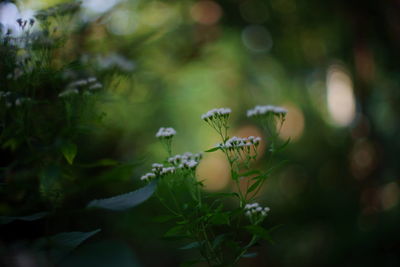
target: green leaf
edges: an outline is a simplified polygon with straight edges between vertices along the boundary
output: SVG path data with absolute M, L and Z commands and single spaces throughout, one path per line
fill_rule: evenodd
M 285 143 L 280 146 L 280 147 L 276 149 L 275 153 L 277 153 L 283 150 L 287 147 L 291 140 L 290 136 L 285 142 Z
M 38 220 L 44 217 L 49 213 L 47 212 L 40 212 L 31 215 L 25 216 L 0 216 L 0 224 L 7 224 L 12 222 L 16 220 L 27 221 L 33 221 Z
M 250 225 L 245 227 L 244 227 L 248 232 L 256 236 L 269 241 L 272 243 L 274 243 L 273 239 L 272 238 L 269 233 L 269 231 L 260 226 L 256 225 Z
M 77 153 L 77 148 L 76 144 L 75 144 L 71 142 L 67 141 L 68 142 L 64 142 L 61 147 L 61 151 L 67 161 L 70 165 L 72 165 L 74 160 Z
M 35 242 L 35 247 L 40 251 L 46 251 L 49 256 L 56 262 L 60 261 L 66 256 L 74 249 L 86 240 L 102 230 L 98 229 L 90 232 L 65 232 L 54 235 L 49 237 L 45 237 L 40 239 Z
M 231 176 L 233 180 L 237 180 L 239 177 L 238 173 L 232 169 L 231 172 Z
M 264 180 L 260 179 L 255 182 L 248 188 L 247 193 L 250 193 L 259 187 L 259 186 L 262 182 Z
M 214 249 L 221 245 L 223 242 L 228 236 L 228 234 L 221 234 L 217 236 L 212 242 L 212 248 Z
M 155 191 L 157 183 L 158 181 L 154 180 L 146 186 L 135 191 L 105 199 L 100 199 L 91 201 L 86 207 L 92 207 L 105 209 L 117 211 L 128 210 L 126 209 L 132 208 L 142 203 L 151 197 Z
M 257 256 L 259 254 L 256 252 L 251 252 L 247 253 L 241 256 L 243 258 L 253 258 Z
M 214 152 L 220 149 L 219 147 L 215 147 L 210 149 L 209 149 L 204 152 Z
M 195 242 L 190 243 L 184 246 L 179 248 L 179 249 L 184 250 L 186 250 L 200 247 L 201 246 L 203 242 L 199 242 L 195 241 Z
M 163 236 L 165 238 L 174 238 L 185 237 L 186 235 L 185 227 L 182 225 L 177 225 L 168 230 Z
M 243 173 L 241 173 L 240 176 L 249 176 L 254 174 L 258 174 L 259 176 L 261 173 L 261 171 L 257 170 L 253 170 Z

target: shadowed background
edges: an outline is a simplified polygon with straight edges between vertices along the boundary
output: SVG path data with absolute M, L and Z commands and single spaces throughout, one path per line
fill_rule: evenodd
M 260 196 L 260 202 L 272 208 L 266 225 L 281 225 L 273 234 L 276 244 L 263 243 L 257 258 L 243 260 L 243 266 L 398 266 L 400 246 L 399 177 L 399 160 L 400 48 L 400 1 L 235 0 L 213 1 L 85 0 L 79 13 L 67 24 L 60 23 L 56 30 L 72 29 L 74 33 L 54 55 L 55 63 L 80 61 L 100 73 L 107 97 L 96 105 L 96 109 L 104 113 L 103 124 L 94 135 L 82 138 L 76 161 L 82 163 L 104 158 L 135 162 L 134 166 L 113 169 L 79 170 L 80 178 L 66 190 L 63 205 L 66 209 L 85 205 L 89 200 L 123 193 L 141 186 L 139 178 L 155 162 L 162 160 L 166 155 L 153 136 L 159 127 L 174 127 L 178 133 L 175 139 L 175 152 L 204 151 L 217 143 L 218 137 L 200 118 L 201 114 L 214 107 L 232 107 L 230 135 L 263 135 L 259 126 L 245 116 L 246 110 L 258 104 L 282 105 L 288 109 L 287 119 L 280 135 L 283 141 L 291 137 L 291 143 L 280 158 L 289 160 L 269 180 Z M 95 262 L 120 266 L 177 266 L 187 252 L 176 249 L 180 245 L 160 238 L 168 227 L 151 221 L 162 209 L 156 200 L 151 200 L 137 208 L 118 214 L 92 210 L 89 215 L 77 210 L 54 218 L 51 223 L 55 229 L 102 228 L 100 236 L 84 244 L 65 261 L 63 266 L 87 266 Z M 231 188 L 228 165 L 218 153 L 206 155 L 198 170 L 198 179 L 204 179 L 208 191 L 223 191 Z M 21 11 L 28 13 L 63 1 L 17 1 Z M 2 209 L 6 211 L 17 207 L 4 202 Z M 262 158 L 256 163 L 261 168 L 266 158 Z

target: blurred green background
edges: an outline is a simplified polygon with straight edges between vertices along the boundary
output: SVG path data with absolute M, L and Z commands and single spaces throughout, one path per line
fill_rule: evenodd
M 379 1 L 309 0 L 224 0 L 220 1 L 84 0 L 81 11 L 63 27 L 76 28 L 74 33 L 55 57 L 61 62 L 79 61 L 95 69 L 104 84 L 106 97 L 95 106 L 104 115 L 103 124 L 95 135 L 82 138 L 76 161 L 81 164 L 103 158 L 134 162 L 133 165 L 110 169 L 80 170 L 82 178 L 69 187 L 63 206 L 65 214 L 51 218 L 50 228 L 68 230 L 102 228 L 102 232 L 75 251 L 62 266 L 88 266 L 97 259 L 99 266 L 176 266 L 189 254 L 178 249 L 179 244 L 160 239 L 167 226 L 152 221 L 152 217 L 165 213 L 156 200 L 152 200 L 129 212 L 75 211 L 75 207 L 83 207 L 90 199 L 106 197 L 130 191 L 142 186 L 139 179 L 152 163 L 162 160 L 166 155 L 153 136 L 159 127 L 174 127 L 178 133 L 175 140 L 175 152 L 204 151 L 218 142 L 217 136 L 200 118 L 201 114 L 214 107 L 229 107 L 233 109 L 231 135 L 261 135 L 257 124 L 245 116 L 246 110 L 258 104 L 282 105 L 289 110 L 287 120 L 281 132 L 282 139 L 292 138 L 289 147 L 280 157 L 289 161 L 270 178 L 259 200 L 271 208 L 267 225 L 282 225 L 273 234 L 276 244 L 262 244 L 258 258 L 242 260 L 243 266 L 400 266 L 399 160 L 400 142 L 400 2 L 396 0 Z M 226 164 L 218 155 L 207 155 L 199 169 L 199 177 L 206 180 L 206 190 L 228 190 L 230 186 Z M 17 1 L 21 10 L 38 10 L 64 1 L 35 1 Z M 262 168 L 263 158 L 257 164 Z

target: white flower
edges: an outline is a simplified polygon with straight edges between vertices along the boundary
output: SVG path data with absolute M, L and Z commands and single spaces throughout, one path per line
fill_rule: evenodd
M 262 219 L 266 217 L 268 212 L 270 211 L 270 208 L 266 207 L 261 207 L 258 202 L 257 204 L 256 202 L 251 204 L 246 204 L 244 208 L 246 216 L 252 219 Z
M 157 176 L 153 173 L 147 173 L 141 177 L 141 180 L 144 181 L 148 181 L 156 177 Z
M 101 84 L 97 82 L 98 83 L 93 84 L 89 86 L 89 90 L 93 90 L 102 88 L 102 84 Z
M 206 121 L 221 118 L 227 118 L 231 112 L 231 109 L 229 108 L 216 108 L 211 110 L 210 110 L 202 115 L 201 118 L 202 119 Z
M 174 168 L 176 167 L 165 167 L 164 169 L 163 167 L 160 173 L 160 175 L 166 175 L 174 173 L 176 169 Z
M 247 147 L 256 146 L 260 143 L 261 139 L 260 137 L 249 136 L 249 137 L 242 138 L 234 136 L 226 141 L 225 143 L 220 143 L 215 146 L 218 147 L 228 149 L 230 150 L 238 148 L 243 148 Z
M 21 105 L 30 101 L 32 100 L 28 97 L 19 97 L 21 98 L 17 98 L 15 101 L 15 106 L 21 106 Z
M 279 115 L 286 115 L 287 111 L 285 108 L 270 105 L 266 105 L 264 106 L 255 106 L 254 108 L 247 111 L 247 117 L 265 116 L 266 115 L 270 114 Z
M 72 89 L 67 89 L 60 93 L 60 94 L 57 96 L 61 98 L 70 96 L 79 94 L 79 91 L 75 88 L 70 88 Z
M 87 78 L 87 80 L 88 83 L 93 83 L 97 81 L 97 78 L 95 77 L 91 77 Z
M 194 154 L 190 152 L 187 152 L 181 155 L 180 154 L 173 156 L 168 159 L 168 162 L 172 164 L 178 168 L 179 169 L 192 169 L 196 168 L 200 161 L 202 157 L 202 153 L 196 153 Z
M 4 3 L 0 3 L 0 30 L 1 30 L 3 34 L 6 34 L 9 30 L 13 33 L 19 32 L 18 31 L 18 27 L 17 20 L 20 16 L 18 9 L 16 5 L 12 3 L 6 3 L 2 2 Z
M 185 161 L 187 162 L 183 163 L 184 167 L 186 167 L 190 169 L 191 169 L 195 168 L 198 164 L 198 162 L 194 160 L 188 160 L 190 161 Z
M 161 127 L 156 134 L 156 137 L 161 139 L 164 138 L 172 138 L 175 134 L 176 136 L 176 131 L 172 128 L 171 127 L 167 128 Z

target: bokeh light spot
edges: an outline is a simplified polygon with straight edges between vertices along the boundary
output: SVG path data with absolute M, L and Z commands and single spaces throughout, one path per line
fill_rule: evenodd
M 355 102 L 355 98 L 353 92 L 353 88 L 352 81 L 349 75 L 342 66 L 338 65 L 333 65 L 328 69 L 327 76 L 327 95 L 328 109 L 334 124 L 340 126 L 346 126 L 350 124 L 355 117 L 356 106 Z
M 382 207 L 384 210 L 388 210 L 394 207 L 398 204 L 400 190 L 398 184 L 394 182 L 390 182 L 392 183 L 389 183 L 384 186 L 383 187 L 381 191 L 381 197 Z
M 199 1 L 193 5 L 190 11 L 191 17 L 192 15 L 193 20 L 201 24 L 208 25 L 212 25 L 217 23 L 221 17 L 222 15 L 222 10 L 220 6 L 216 2 L 212 1 Z
M 210 153 L 205 155 L 205 156 L 197 168 L 196 172 L 196 176 L 199 181 L 203 181 L 205 186 L 205 190 L 210 191 L 217 191 L 221 190 L 225 188 L 229 185 L 230 181 L 230 172 L 229 165 L 226 159 L 222 153 Z
M 113 34 L 120 35 L 125 35 L 133 33 L 136 29 L 136 27 L 137 23 L 136 18 L 132 12 L 125 10 L 118 10 L 114 12 L 113 13 L 110 20 L 108 24 L 108 28 Z
M 242 41 L 243 43 L 246 47 L 247 48 L 253 52 L 267 52 L 272 48 L 273 44 L 272 38 L 269 32 L 265 27 L 258 25 L 248 25 L 242 32 Z
M 284 140 L 286 140 L 290 137 L 292 141 L 298 140 L 302 135 L 304 130 L 305 125 L 305 121 L 303 113 L 300 109 L 293 104 L 292 103 L 288 103 L 283 105 L 288 111 L 285 122 L 283 124 L 281 129 L 279 133 L 279 137 Z

